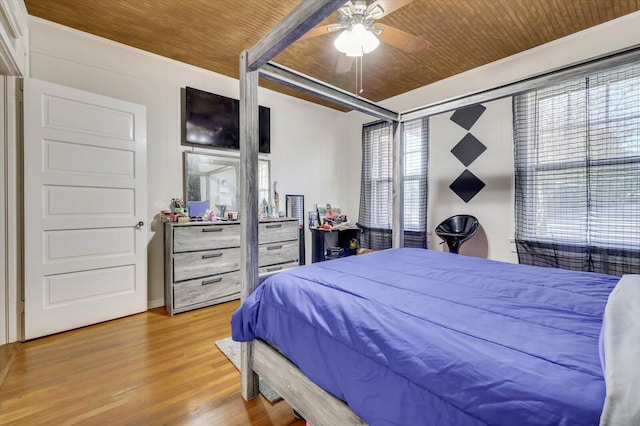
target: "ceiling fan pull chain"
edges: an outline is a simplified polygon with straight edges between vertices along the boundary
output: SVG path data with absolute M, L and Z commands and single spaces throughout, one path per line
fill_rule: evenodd
M 357 97 L 358 87 L 358 57 L 355 57 L 355 88 L 354 93 Z
M 355 59 L 356 68 L 355 71 L 355 96 L 359 96 L 360 93 L 363 93 L 363 55 L 361 56 L 356 56 Z
M 364 55 L 360 57 L 360 88 L 359 93 L 363 93 L 363 59 Z

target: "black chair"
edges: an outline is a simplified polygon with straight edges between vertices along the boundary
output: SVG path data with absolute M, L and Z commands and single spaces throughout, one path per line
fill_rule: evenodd
M 470 215 L 457 215 L 448 218 L 438 225 L 435 230 L 436 234 L 446 242 L 449 248 L 449 252 L 457 254 L 462 243 L 471 238 L 477 230 L 479 223 L 475 217 Z

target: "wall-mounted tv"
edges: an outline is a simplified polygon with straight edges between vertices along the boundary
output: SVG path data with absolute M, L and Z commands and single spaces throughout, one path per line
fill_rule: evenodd
M 239 101 L 234 99 L 188 87 L 185 88 L 183 145 L 193 145 L 214 148 L 239 150 Z M 270 153 L 270 108 L 259 106 L 259 153 Z

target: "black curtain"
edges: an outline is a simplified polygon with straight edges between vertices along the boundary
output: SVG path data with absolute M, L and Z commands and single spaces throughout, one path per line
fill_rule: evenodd
M 514 97 L 514 113 L 516 244 L 520 263 L 606 273 L 619 276 L 626 273 L 640 273 L 640 63 L 609 70 Z

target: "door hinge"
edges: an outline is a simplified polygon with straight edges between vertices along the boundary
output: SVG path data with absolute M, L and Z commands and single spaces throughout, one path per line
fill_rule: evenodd
M 18 301 L 18 312 L 20 313 L 24 313 L 25 311 L 25 303 L 22 299 L 21 301 Z

